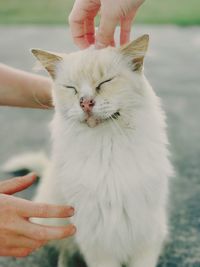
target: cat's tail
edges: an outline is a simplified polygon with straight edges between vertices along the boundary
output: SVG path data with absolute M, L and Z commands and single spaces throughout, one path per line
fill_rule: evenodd
M 18 155 L 13 157 L 3 164 L 2 168 L 1 168 L 3 172 L 15 175 L 16 176 L 24 175 L 28 173 L 33 171 L 34 172 L 40 177 L 42 177 L 44 172 L 48 167 L 49 163 L 49 160 L 45 153 L 41 151 L 37 152 L 25 153 L 24 154 Z

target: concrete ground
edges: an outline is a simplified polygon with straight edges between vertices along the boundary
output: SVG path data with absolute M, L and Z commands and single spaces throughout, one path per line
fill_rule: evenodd
M 200 27 L 182 28 L 171 26 L 140 26 L 136 25 L 133 30 L 134 37 L 144 33 L 149 33 L 151 37 L 149 53 L 146 59 L 145 70 L 147 76 L 157 93 L 162 99 L 168 118 L 168 129 L 171 146 L 172 159 L 176 172 L 176 176 L 171 182 L 170 207 L 170 229 L 171 235 L 160 259 L 159 267 L 200 267 L 200 31 Z M 50 111 L 0 107 L 0 163 L 4 162 L 10 157 L 19 153 L 32 150 L 36 151 L 43 149 L 48 150 L 49 144 L 49 134 L 47 126 L 53 115 Z M 8 27 L 0 26 L 0 61 L 12 66 L 31 71 L 34 61 L 29 52 L 30 48 L 40 48 L 58 51 L 71 51 L 75 49 L 72 43 L 68 29 L 64 27 Z M 56 267 L 57 252 L 52 249 L 45 248 L 24 259 L 0 258 L 0 267 Z M 20 194 L 21 197 L 29 198 L 33 195 L 36 185 Z M 0 171 L 0 176 L 3 180 L 8 176 Z M 72 264 L 70 265 L 81 267 L 80 263 Z

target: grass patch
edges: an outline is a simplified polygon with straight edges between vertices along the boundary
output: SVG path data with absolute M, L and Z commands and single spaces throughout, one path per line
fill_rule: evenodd
M 67 24 L 67 18 L 73 5 L 73 0 L 4 0 L 0 0 L 0 24 Z M 146 0 L 142 7 L 140 9 L 137 15 L 136 23 L 151 24 L 166 24 L 189 25 L 195 25 L 200 24 L 200 17 L 199 13 L 200 7 L 200 0 L 175 0 Z

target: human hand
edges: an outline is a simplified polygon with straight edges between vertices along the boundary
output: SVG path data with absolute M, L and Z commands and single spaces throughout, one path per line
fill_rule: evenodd
M 74 4 L 73 8 L 69 16 L 69 23 L 74 43 L 83 49 L 94 43 L 95 43 L 96 48 L 102 48 L 110 45 L 115 46 L 114 35 L 115 29 L 118 23 L 120 23 L 120 44 L 123 45 L 129 41 L 131 28 L 131 24 L 139 7 L 145 0 L 76 0 Z M 100 9 L 101 13 L 100 24 L 95 37 L 94 19 L 97 14 Z
M 73 207 L 52 205 L 40 203 L 36 203 L 26 200 L 11 196 L 11 195 L 28 187 L 34 182 L 36 177 L 33 173 L 26 176 L 12 179 L 0 182 L 0 256 L 8 256 L 23 257 L 29 255 L 33 251 L 42 246 L 51 240 L 64 238 L 74 234 L 76 228 L 72 225 L 69 225 L 61 227 L 46 226 L 33 223 L 28 220 L 32 217 L 53 218 L 64 218 L 72 216 L 74 212 Z

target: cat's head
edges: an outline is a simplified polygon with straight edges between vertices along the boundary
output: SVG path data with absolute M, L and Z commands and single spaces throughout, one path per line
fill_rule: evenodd
M 69 54 L 58 54 L 35 49 L 32 50 L 33 53 L 49 73 L 54 82 L 53 95 L 54 104 L 56 109 L 63 114 L 66 119 L 79 121 L 85 123 L 90 127 L 94 127 L 101 123 L 106 123 L 112 120 L 118 120 L 122 118 L 127 118 L 129 113 L 137 102 L 142 93 L 141 88 L 141 84 L 143 73 L 143 63 L 145 54 L 148 46 L 149 36 L 144 35 L 128 44 L 119 48 L 110 47 L 99 50 L 92 48 Z

